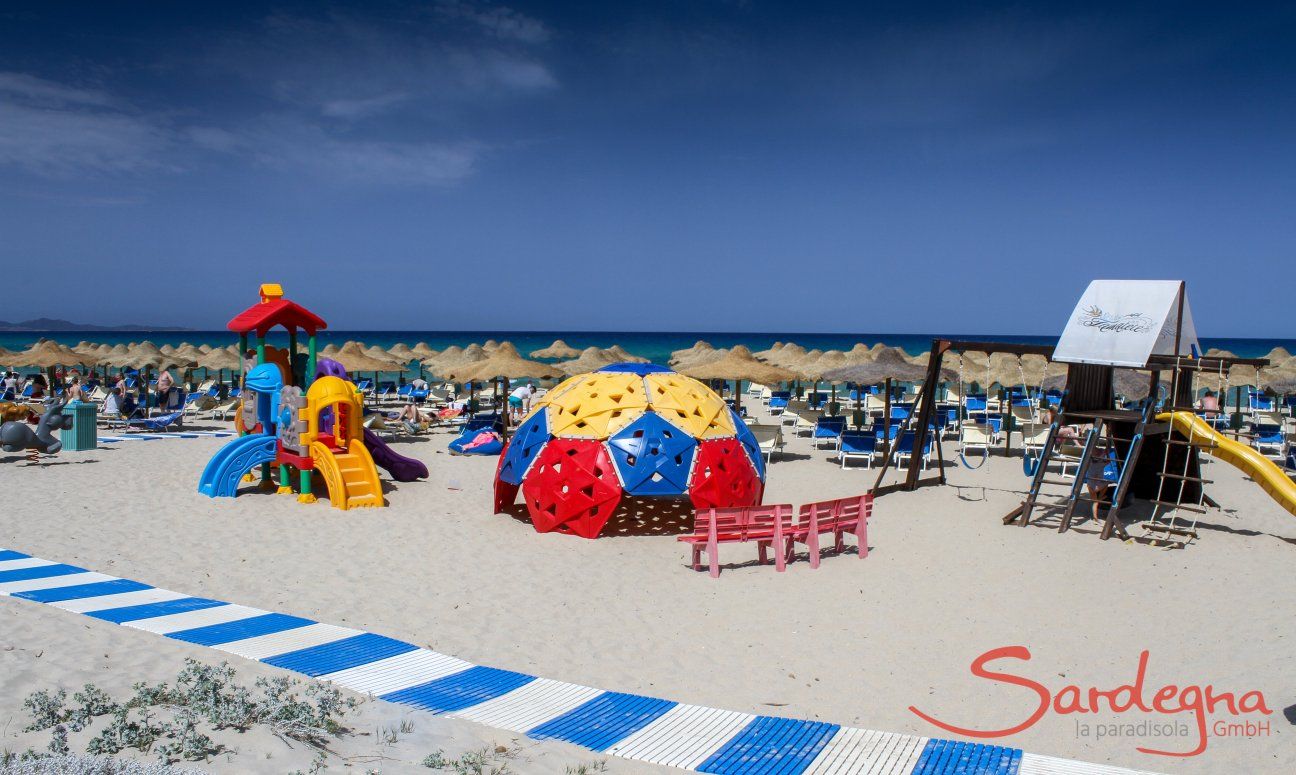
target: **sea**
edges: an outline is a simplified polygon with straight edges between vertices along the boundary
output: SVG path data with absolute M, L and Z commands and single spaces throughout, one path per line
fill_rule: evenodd
M 1047 345 L 1057 343 L 1054 336 L 987 334 L 811 333 L 661 332 L 475 331 L 365 331 L 325 330 L 318 337 L 319 347 L 355 340 L 385 348 L 401 343 L 412 345 L 423 341 L 436 350 L 490 341 L 511 341 L 524 357 L 560 338 L 573 348 L 623 346 L 629 353 L 666 365 L 672 352 L 704 341 L 719 349 L 744 344 L 754 352 L 769 348 L 776 342 L 793 342 L 809 350 L 848 350 L 859 342 L 869 346 L 879 343 L 900 348 L 913 355 L 929 351 L 933 338 L 1026 343 Z M 155 331 L 134 330 L 123 332 L 92 331 L 26 332 L 0 332 L 0 346 L 16 351 L 24 349 L 43 337 L 71 346 L 83 341 L 112 344 L 149 341 L 156 345 L 189 343 L 196 345 L 226 346 L 237 342 L 237 336 L 227 331 Z M 1202 338 L 1203 351 L 1212 348 L 1226 349 L 1241 357 L 1262 357 L 1278 346 L 1296 353 L 1296 340 L 1264 338 Z M 282 344 L 288 340 L 282 329 L 270 334 L 268 342 Z

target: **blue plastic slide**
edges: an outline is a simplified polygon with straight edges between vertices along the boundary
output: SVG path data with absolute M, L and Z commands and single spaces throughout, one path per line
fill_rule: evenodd
M 276 437 L 265 434 L 252 434 L 235 439 L 224 446 L 209 460 L 200 478 L 199 492 L 210 497 L 232 497 L 236 495 L 238 485 L 244 474 L 259 464 L 273 462 L 276 457 Z

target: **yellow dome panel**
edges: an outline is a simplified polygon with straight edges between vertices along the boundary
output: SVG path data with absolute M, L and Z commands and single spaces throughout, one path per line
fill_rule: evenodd
M 706 438 L 736 434 L 727 405 L 718 395 L 697 380 L 675 373 L 654 373 L 643 377 L 648 389 L 649 406 L 663 417 L 696 438 Z
M 549 431 L 556 437 L 605 439 L 641 415 L 649 405 L 643 378 L 635 374 L 595 372 L 575 379 L 581 380 L 558 395 L 546 396 L 549 409 Z

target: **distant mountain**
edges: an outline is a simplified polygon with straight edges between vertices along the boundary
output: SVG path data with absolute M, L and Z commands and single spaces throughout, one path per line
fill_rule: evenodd
M 66 320 L 46 318 L 38 318 L 14 323 L 0 320 L 0 331 L 11 332 L 82 332 L 133 331 L 189 331 L 194 329 L 179 327 L 137 325 L 133 324 L 108 326 L 70 322 Z

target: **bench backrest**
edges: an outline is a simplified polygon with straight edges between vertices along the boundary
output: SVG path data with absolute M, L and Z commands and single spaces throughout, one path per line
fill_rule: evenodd
M 854 530 L 861 517 L 868 518 L 871 514 L 874 496 L 871 492 L 863 495 L 801 505 L 799 510 L 797 524 L 802 529 L 810 529 L 820 533 L 829 532 Z
M 762 540 L 779 537 L 791 530 L 793 523 L 793 510 L 790 503 L 750 507 L 725 507 L 700 510 L 695 512 L 693 536 L 713 538 L 720 542 Z

